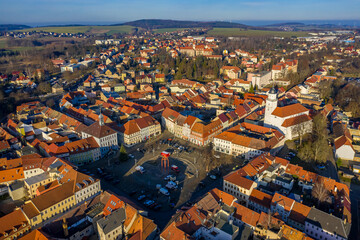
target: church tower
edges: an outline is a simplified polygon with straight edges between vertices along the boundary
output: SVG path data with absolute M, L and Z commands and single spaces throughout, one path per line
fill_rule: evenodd
M 99 124 L 100 126 L 104 126 L 104 118 L 102 114 L 103 113 L 100 113 L 99 118 Z
M 273 125 L 273 121 L 272 112 L 277 108 L 278 100 L 277 95 L 277 91 L 273 86 L 270 91 L 268 93 L 268 97 L 266 101 L 265 114 L 264 122 L 264 126 L 269 126 Z

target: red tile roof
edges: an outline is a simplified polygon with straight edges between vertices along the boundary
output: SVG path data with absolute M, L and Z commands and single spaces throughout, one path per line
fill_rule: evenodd
M 282 107 L 277 107 L 271 114 L 282 118 L 290 116 L 301 113 L 306 113 L 304 112 L 310 111 L 302 105 L 298 103 L 290 105 L 289 105 Z

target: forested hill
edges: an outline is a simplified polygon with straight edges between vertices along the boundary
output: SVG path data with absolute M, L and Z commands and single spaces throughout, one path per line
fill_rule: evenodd
M 0 24 L 0 31 L 6 31 L 19 30 L 29 28 L 31 27 L 26 25 L 10 24 Z
M 205 22 L 197 21 L 183 21 L 173 20 L 151 19 L 141 19 L 143 20 L 138 20 L 121 24 L 114 24 L 117 25 L 128 25 L 141 28 L 148 29 L 172 28 L 198 28 L 202 27 L 207 28 L 242 28 L 247 29 L 254 28 L 243 24 L 226 22 L 218 21 Z

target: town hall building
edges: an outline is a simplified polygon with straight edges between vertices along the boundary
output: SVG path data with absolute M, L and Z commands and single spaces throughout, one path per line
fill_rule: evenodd
M 279 130 L 285 135 L 286 139 L 290 140 L 298 137 L 312 131 L 312 120 L 309 114 L 309 110 L 299 103 L 283 106 L 278 106 L 278 102 L 277 91 L 274 87 L 268 93 L 268 97 L 266 101 L 265 113 L 264 124 L 265 127 L 271 127 Z
M 118 143 L 117 132 L 112 129 L 104 124 L 104 118 L 102 114 L 100 114 L 99 117 L 99 122 L 96 122 L 87 127 L 83 129 L 82 134 L 82 138 L 94 137 L 94 138 L 99 145 L 100 147 L 101 154 L 102 158 L 106 153 L 108 153 L 110 149 L 114 149 L 118 148 Z

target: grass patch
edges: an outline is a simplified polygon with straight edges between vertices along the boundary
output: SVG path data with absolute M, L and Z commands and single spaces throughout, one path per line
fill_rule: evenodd
M 89 33 L 97 34 L 98 33 L 105 33 L 108 35 L 110 35 L 120 33 L 129 33 L 135 28 L 132 26 L 126 25 L 122 25 L 120 26 L 91 26 L 91 28 L 89 31 Z
M 65 33 L 74 33 L 72 34 L 79 33 L 101 34 L 105 34 L 104 33 L 108 35 L 118 33 L 128 33 L 132 31 L 134 27 L 126 25 L 123 25 L 119 26 L 81 26 L 59 27 L 44 27 L 30 28 L 21 30 L 17 30 L 17 32 L 27 32 L 34 31 L 38 32 L 42 31 L 46 32 Z
M 0 39 L 0 49 L 6 48 L 7 44 L 6 43 L 6 39 Z
M 186 28 L 161 28 L 159 29 L 154 29 L 153 32 L 156 33 L 160 33 L 171 32 L 182 31 L 188 29 Z
M 38 32 L 42 31 L 46 32 L 65 33 L 83 33 L 87 32 L 90 28 L 90 26 L 73 26 L 69 27 L 44 27 L 30 28 L 21 30 L 17 30 L 17 32 L 29 32 L 34 31 Z
M 246 30 L 239 28 L 214 28 L 206 33 L 208 34 L 206 35 L 221 36 L 235 36 L 233 37 L 242 36 L 248 37 L 251 36 L 270 36 L 287 37 L 291 37 L 293 36 L 298 37 L 302 37 L 309 36 L 307 32 L 289 32 L 279 31 L 259 30 Z

